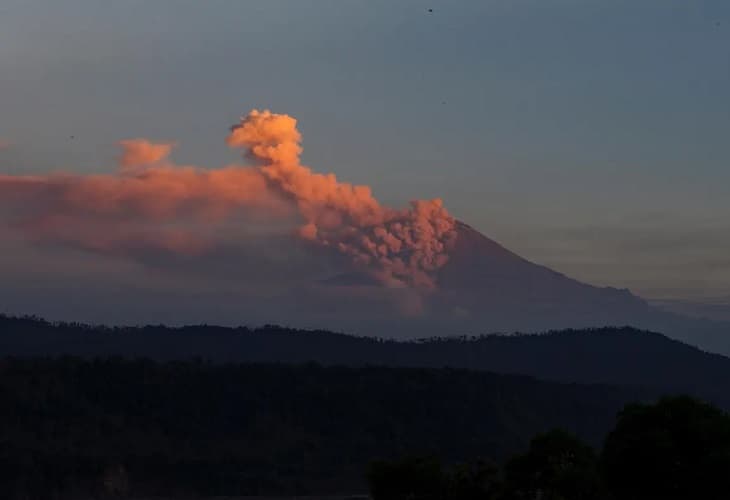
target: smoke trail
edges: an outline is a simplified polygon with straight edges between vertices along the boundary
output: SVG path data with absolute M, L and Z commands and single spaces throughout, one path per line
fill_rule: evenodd
M 216 169 L 176 166 L 166 160 L 174 145 L 170 143 L 153 143 L 144 139 L 123 140 L 118 174 L 94 175 L 0 176 L 0 207 L 23 214 L 13 219 L 13 226 L 35 241 L 67 244 L 104 253 L 128 254 L 148 248 L 188 254 L 202 253 L 215 244 L 200 228 L 231 220 L 236 213 L 257 211 L 271 218 L 289 217 L 293 211 L 303 220 L 297 231 L 299 237 L 348 256 L 355 265 L 367 270 L 388 286 L 434 287 L 434 274 L 448 259 L 447 248 L 455 237 L 454 222 L 439 199 L 414 201 L 409 208 L 399 210 L 380 205 L 368 187 L 341 182 L 332 174 L 318 174 L 300 163 L 301 139 L 296 120 L 290 116 L 254 110 L 233 127 L 226 140 L 229 146 L 243 149 L 246 156 L 256 162 L 255 166 L 232 166 Z
M 299 159 L 302 149 L 300 145 L 301 137 L 296 127 L 297 121 L 289 116 L 254 110 L 233 127 L 227 139 L 228 146 L 244 148 L 247 154 L 260 162 L 260 169 L 273 185 L 292 196 L 306 222 L 300 229 L 301 236 L 349 255 L 358 264 L 371 267 L 382 281 L 390 285 L 407 284 L 430 287 L 434 286 L 433 273 L 448 260 L 447 246 L 455 236 L 454 220 L 443 207 L 440 199 L 414 201 L 408 210 L 396 210 L 381 206 L 367 186 L 357 186 L 338 181 L 334 174 L 319 174 L 300 164 Z

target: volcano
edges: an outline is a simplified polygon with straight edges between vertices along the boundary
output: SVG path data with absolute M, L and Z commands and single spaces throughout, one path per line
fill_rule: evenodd
M 529 261 L 502 246 L 463 222 L 456 222 L 457 237 L 449 253 L 449 261 L 438 274 L 439 291 L 429 301 L 442 316 L 450 315 L 451 328 L 464 332 L 481 332 L 544 331 L 552 329 L 627 325 L 661 332 L 671 337 L 709 351 L 730 354 L 730 324 L 678 315 L 652 306 L 645 300 L 626 289 L 593 286 L 576 280 L 541 265 Z
M 440 289 L 439 298 L 444 299 L 463 316 L 475 315 L 481 319 L 489 318 L 490 323 L 500 329 L 521 329 L 578 327 L 595 326 L 599 324 L 624 324 L 634 322 L 651 311 L 647 303 L 627 290 L 610 287 L 598 287 L 580 282 L 548 268 L 529 261 L 514 253 L 462 222 L 456 224 L 457 237 L 449 254 L 449 262 L 440 270 L 438 281 Z
M 671 337 L 712 352 L 730 354 L 730 324 L 682 316 L 652 306 L 645 300 L 626 289 L 592 286 L 521 257 L 463 222 L 456 222 L 456 236 L 448 252 L 449 260 L 436 274 L 437 289 L 425 295 L 423 313 L 409 318 L 399 316 L 374 318 L 361 316 L 357 325 L 347 324 L 344 328 L 362 334 L 395 337 L 473 335 L 492 333 L 533 332 L 571 328 L 588 328 L 608 326 L 630 326 L 662 332 Z M 374 288 L 379 285 L 365 273 L 339 274 L 324 283 L 332 286 Z
M 363 335 L 403 338 L 628 325 L 655 330 L 707 349 L 730 353 L 727 325 L 679 316 L 655 308 L 627 290 L 590 286 L 522 258 L 450 215 L 441 199 L 415 200 L 400 210 L 380 203 L 370 187 L 341 181 L 332 173 L 323 174 L 300 162 L 301 138 L 295 117 L 253 109 L 231 128 L 225 143 L 240 150 L 249 163 L 216 168 L 176 165 L 168 157 L 174 145 L 141 139 L 123 140 L 119 168 L 114 174 L 0 175 L 0 241 L 11 241 L 13 250 L 1 272 L 0 302 L 9 311 L 22 311 L 57 319 L 139 324 L 145 322 L 243 324 L 277 323 L 310 328 L 338 329 Z M 69 292 L 67 272 L 34 280 L 27 276 L 41 264 L 62 269 L 62 261 L 78 267 L 73 294 Z M 75 251 L 107 261 L 91 271 L 77 261 Z M 24 267 L 16 263 L 38 251 Z M 130 276 L 117 270 L 129 264 Z

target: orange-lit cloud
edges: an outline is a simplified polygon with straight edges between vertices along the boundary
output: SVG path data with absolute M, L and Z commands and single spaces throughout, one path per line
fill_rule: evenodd
M 120 157 L 119 164 L 122 171 L 131 171 L 160 162 L 168 157 L 174 145 L 171 143 L 154 143 L 144 139 L 139 138 L 119 141 L 118 145 L 122 148 L 122 153 Z
M 369 187 L 354 185 L 338 181 L 334 174 L 319 174 L 299 163 L 301 137 L 296 127 L 296 120 L 289 116 L 254 110 L 233 127 L 227 139 L 228 146 L 241 147 L 261 164 L 260 170 L 272 184 L 293 198 L 306 222 L 300 229 L 300 235 L 351 256 L 354 262 L 371 268 L 382 281 L 390 285 L 408 284 L 428 287 L 433 286 L 433 273 L 447 261 L 447 245 L 455 237 L 454 220 L 443 207 L 440 199 L 413 201 L 409 209 L 397 210 L 381 206 L 373 196 Z
M 454 221 L 438 199 L 413 201 L 408 209 L 395 209 L 382 206 L 373 196 L 369 187 L 340 182 L 333 174 L 319 174 L 300 164 L 301 139 L 296 120 L 290 116 L 254 110 L 233 127 L 226 140 L 229 146 L 243 149 L 245 156 L 256 161 L 254 166 L 232 166 L 216 169 L 176 166 L 166 160 L 174 144 L 152 142 L 142 139 L 123 141 L 118 174 L 92 175 L 0 176 L 0 207 L 13 215 L 13 226 L 35 241 L 61 243 L 103 253 L 127 254 L 146 249 L 188 254 L 202 253 L 217 244 L 207 229 L 218 224 L 231 224 L 239 214 L 261 213 L 271 220 L 297 216 L 302 220 L 294 234 L 317 245 L 347 255 L 355 265 L 367 270 L 388 286 L 434 287 L 434 273 L 448 260 L 447 247 L 455 236 Z

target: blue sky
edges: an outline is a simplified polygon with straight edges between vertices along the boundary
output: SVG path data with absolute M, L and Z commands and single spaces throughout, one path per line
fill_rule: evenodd
M 133 136 L 176 141 L 175 161 L 215 167 L 236 159 L 223 143 L 228 126 L 254 106 L 297 116 L 304 138 L 304 161 L 319 171 L 332 171 L 344 180 L 371 185 L 379 199 L 399 206 L 413 198 L 442 197 L 452 213 L 522 255 L 591 283 L 627 287 L 649 297 L 693 298 L 730 297 L 730 3 L 723 1 L 626 0 L 382 1 L 145 1 L 101 2 L 93 1 L 7 0 L 0 5 L 0 137 L 13 144 L 0 152 L 0 173 L 14 174 L 53 171 L 102 172 L 114 169 L 115 141 Z

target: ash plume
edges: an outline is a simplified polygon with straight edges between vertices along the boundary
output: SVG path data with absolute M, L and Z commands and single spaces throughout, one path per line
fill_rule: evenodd
M 332 174 L 321 174 L 300 163 L 301 139 L 296 119 L 288 115 L 253 110 L 232 127 L 226 141 L 230 147 L 240 148 L 253 165 L 234 165 L 216 169 L 175 165 L 168 159 L 173 143 L 156 143 L 143 139 L 123 140 L 118 173 L 93 175 L 59 174 L 35 176 L 0 176 L 0 212 L 12 227 L 34 242 L 62 244 L 106 254 L 132 256 L 150 249 L 160 251 L 195 255 L 203 253 L 216 246 L 218 234 L 212 229 L 225 227 L 226 232 L 253 216 L 260 221 L 296 219 L 295 235 L 313 244 L 346 255 L 355 266 L 370 273 L 388 287 L 435 288 L 435 273 L 448 259 L 448 249 L 456 234 L 454 221 L 439 199 L 413 201 L 408 208 L 397 209 L 381 205 L 368 187 L 341 182 Z

